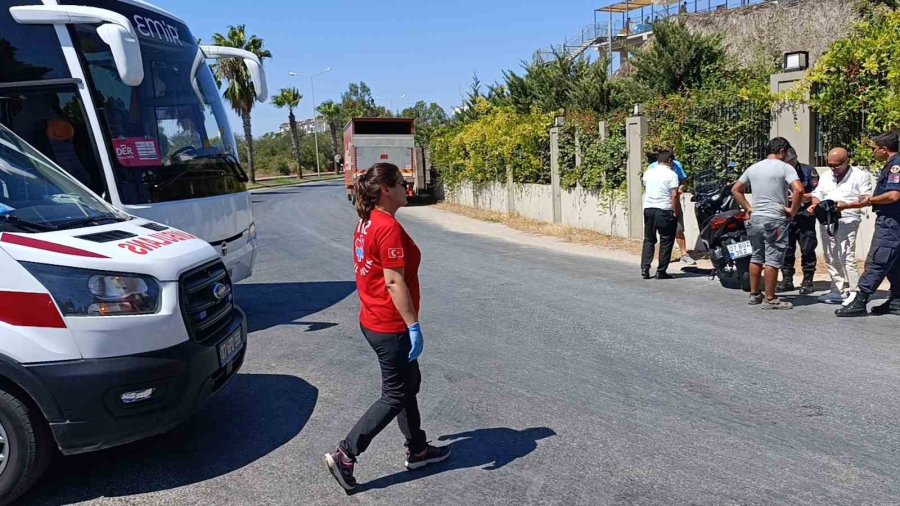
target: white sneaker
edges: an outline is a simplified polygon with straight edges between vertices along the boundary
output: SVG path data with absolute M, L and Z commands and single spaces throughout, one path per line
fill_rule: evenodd
M 696 265 L 696 261 L 694 259 L 687 255 L 683 255 L 680 259 L 681 262 L 688 265 Z
M 821 296 L 817 299 L 819 303 L 836 304 L 840 304 L 844 302 L 844 298 L 842 294 L 836 291 L 832 291 L 828 293 Z

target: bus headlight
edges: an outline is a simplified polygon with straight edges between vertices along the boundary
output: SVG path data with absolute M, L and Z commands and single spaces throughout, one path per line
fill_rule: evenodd
M 98 271 L 25 262 L 21 264 L 46 287 L 65 316 L 113 316 L 151 314 L 159 311 L 161 287 L 154 277 L 136 274 Z
M 248 229 L 248 240 L 251 241 L 255 240 L 257 236 L 256 227 L 255 222 L 251 223 Z

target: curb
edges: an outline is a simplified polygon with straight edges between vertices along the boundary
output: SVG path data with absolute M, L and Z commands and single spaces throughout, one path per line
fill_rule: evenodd
M 286 183 L 267 186 L 263 186 L 247 190 L 252 193 L 265 190 L 275 188 L 302 186 L 315 183 L 326 182 L 331 181 L 342 180 L 344 176 L 336 176 L 332 177 L 305 181 L 290 182 Z

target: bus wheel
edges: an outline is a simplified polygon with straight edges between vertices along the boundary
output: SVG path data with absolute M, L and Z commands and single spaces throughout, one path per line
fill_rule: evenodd
M 0 389 L 0 504 L 9 504 L 32 486 L 44 472 L 48 466 L 52 457 L 53 447 L 51 438 L 41 416 L 36 411 L 8 392 Z

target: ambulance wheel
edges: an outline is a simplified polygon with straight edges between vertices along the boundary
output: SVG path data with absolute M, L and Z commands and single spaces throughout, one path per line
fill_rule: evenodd
M 0 390 L 0 505 L 10 504 L 33 485 L 44 472 L 50 463 L 53 452 L 52 440 L 40 414 L 33 408 L 24 403 L 20 399 L 4 390 Z

